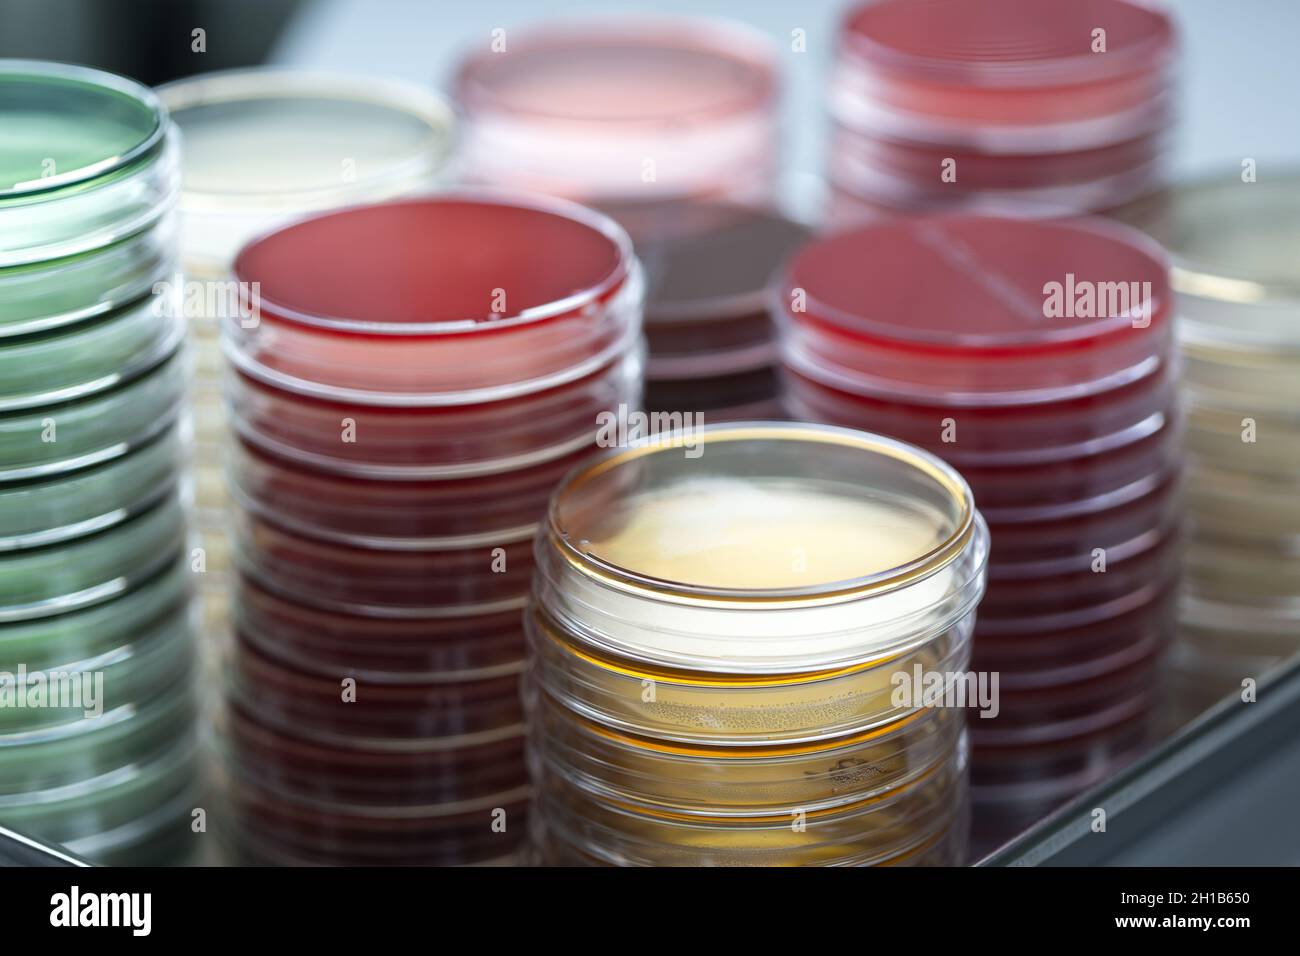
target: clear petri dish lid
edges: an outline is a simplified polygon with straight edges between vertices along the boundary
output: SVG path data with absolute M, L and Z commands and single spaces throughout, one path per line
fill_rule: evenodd
M 273 69 L 249 69 L 205 74 L 164 85 L 157 92 L 183 136 L 183 171 L 184 255 L 189 269 L 224 273 L 242 244 L 277 223 L 316 210 L 382 199 L 430 188 L 443 174 L 454 146 L 454 115 L 448 103 L 435 93 L 415 85 L 382 78 Z
M 1300 259 L 1295 250 L 1300 241 L 1300 168 L 1274 174 L 1262 172 L 1256 182 L 1243 182 L 1239 174 L 1204 179 L 1175 186 L 1116 212 L 1114 216 L 1148 232 L 1168 250 L 1173 262 L 1172 283 L 1180 298 L 1182 333 L 1191 343 L 1217 344 L 1244 350 L 1254 348 L 1300 350 Z
M 634 347 L 641 314 L 642 280 L 627 234 L 608 217 L 558 199 L 478 192 L 458 192 L 436 197 L 349 208 L 295 223 L 245 246 L 234 266 L 245 308 L 225 321 L 225 349 L 235 365 L 251 376 L 303 395 L 381 405 L 462 405 L 497 400 L 542 390 L 582 377 Z
M 934 638 L 963 618 L 982 588 L 985 532 L 966 483 L 949 466 L 909 445 L 847 429 L 777 423 L 747 423 L 651 437 L 605 453 L 570 474 L 555 493 L 538 545 L 538 598 L 582 642 L 623 657 L 658 665 L 726 673 L 765 672 L 799 673 L 872 658 L 873 653 Z
M 1033 0 L 869 0 L 850 9 L 843 22 L 840 35 L 841 53 L 876 68 L 922 83 L 1014 91 L 1049 86 L 1075 86 L 1165 69 L 1174 55 L 1177 38 L 1173 19 L 1160 5 L 1143 0 L 1088 0 L 1046 4 Z M 1094 50 L 1097 29 L 1105 32 L 1105 52 Z
M 164 109 L 149 89 L 122 77 L 83 67 L 23 60 L 0 60 L 0 122 L 6 133 L 0 159 L 0 267 L 78 254 L 133 234 L 157 218 L 172 200 L 176 190 L 175 149 Z
M 1136 230 L 1101 220 L 1031 221 L 962 215 L 935 215 L 878 222 L 809 243 L 791 259 L 775 287 L 774 312 L 786 328 L 786 360 L 811 370 L 832 369 L 838 378 L 855 379 L 893 393 L 963 404 L 1012 404 L 1086 395 L 1130 382 L 1149 374 L 1169 353 L 1171 298 L 1166 261 L 1160 247 Z

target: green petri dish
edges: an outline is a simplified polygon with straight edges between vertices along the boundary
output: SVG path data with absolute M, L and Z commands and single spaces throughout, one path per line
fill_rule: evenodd
M 167 309 L 163 298 L 148 296 L 116 312 L 53 331 L 17 338 L 0 339 L 0 412 L 41 407 L 80 399 L 111 389 L 153 367 L 176 350 L 184 335 L 183 317 Z
M 154 292 L 160 282 L 176 282 L 178 236 L 175 214 L 169 214 L 151 227 L 113 243 L 86 253 L 0 269 L 0 345 L 9 337 L 33 334 L 63 327 L 120 309 Z
M 0 823 L 47 841 L 66 845 L 79 855 L 97 856 L 75 848 L 77 841 L 91 841 L 119 828 L 138 826 L 181 794 L 193 789 L 198 776 L 197 746 L 194 733 L 186 725 L 177 725 L 173 747 L 161 756 L 146 763 L 125 765 L 69 786 L 0 797 Z
M 176 200 L 179 186 L 178 147 L 164 109 L 150 89 L 121 77 L 88 68 L 26 60 L 0 60 L 0 127 L 5 131 L 0 147 L 0 268 L 72 256 L 114 243 L 155 223 Z
M 14 673 L 21 662 L 31 669 L 50 670 L 73 661 L 81 661 L 112 653 L 136 640 L 140 634 L 158 627 L 160 621 L 174 617 L 187 602 L 191 583 L 188 569 L 178 554 L 160 573 L 119 598 L 58 616 L 0 624 L 0 670 Z
M 49 546 L 0 554 L 0 621 L 14 621 L 63 613 L 117 597 L 157 573 L 178 552 L 185 540 L 186 524 L 179 493 L 173 493 L 145 512 L 92 535 Z
M 186 444 L 178 421 L 167 426 L 164 432 L 121 457 L 68 474 L 25 482 L 0 483 L 0 553 L 51 544 L 90 534 L 121 521 L 123 516 L 140 513 L 174 488 L 185 459 Z M 0 635 L 0 664 L 4 659 L 4 638 Z
M 121 457 L 170 428 L 179 416 L 186 386 L 186 369 L 183 353 L 176 353 L 151 371 L 114 389 L 86 399 L 50 407 L 0 414 L 0 482 L 19 481 L 64 474 Z
M 132 703 L 122 703 L 105 708 L 101 716 L 84 717 L 72 723 L 0 733 L 0 807 L 25 803 L 37 793 L 99 777 L 130 764 L 144 763 L 166 751 L 176 740 L 178 728 L 189 728 L 197 717 L 197 705 L 188 664 L 188 641 L 168 640 L 176 635 L 153 635 L 155 646 L 144 651 L 158 658 L 149 665 L 149 675 L 156 681 L 150 693 Z M 161 674 L 159 665 L 164 657 L 171 673 Z M 104 680 L 106 697 L 110 678 L 106 673 Z

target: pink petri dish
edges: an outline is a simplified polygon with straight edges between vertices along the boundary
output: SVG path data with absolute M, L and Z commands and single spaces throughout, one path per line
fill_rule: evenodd
M 774 52 L 764 37 L 734 24 L 698 18 L 631 18 L 566 22 L 504 32 L 504 48 L 485 45 L 462 60 L 451 85 L 462 114 L 462 157 L 465 177 L 474 183 L 527 189 L 587 202 L 652 203 L 643 211 L 653 220 L 658 201 L 733 197 L 749 200 L 770 195 L 776 172 L 776 72 Z M 633 209 L 625 220 L 635 235 L 640 218 Z
M 1086 0 L 1044 3 L 1034 0 L 868 0 L 849 11 L 840 30 L 839 111 L 841 121 L 860 128 L 893 129 L 912 139 L 953 142 L 966 132 L 966 142 L 996 144 L 1005 152 L 1057 151 L 1123 141 L 1162 123 L 1178 41 L 1170 16 L 1154 5 L 1126 0 Z M 1104 31 L 1104 51 L 1097 49 L 1097 30 Z
M 827 169 L 833 188 L 825 217 L 832 228 L 907 211 L 943 210 L 1047 218 L 1108 210 L 1157 190 L 1164 183 L 1173 119 L 1177 36 L 1168 13 L 1141 0 L 1081 0 L 1069 3 L 1020 0 L 869 0 L 851 9 L 842 22 L 829 99 L 834 128 Z

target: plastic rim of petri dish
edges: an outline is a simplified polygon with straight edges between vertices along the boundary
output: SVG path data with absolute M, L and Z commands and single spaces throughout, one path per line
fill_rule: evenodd
M 784 332 L 783 361 L 803 376 L 854 391 L 957 405 L 1012 405 L 1086 397 L 1144 378 L 1168 359 L 1172 304 L 1166 256 L 1156 243 L 1135 229 L 1098 219 L 1050 222 L 940 214 L 878 223 L 811 242 L 792 258 L 773 290 L 773 311 Z
M 444 172 L 454 147 L 454 114 L 449 104 L 434 92 L 412 84 L 367 76 L 272 69 L 252 69 L 209 73 L 165 84 L 156 92 L 184 137 L 182 209 L 186 268 L 204 273 L 224 273 L 242 244 L 281 221 L 316 210 L 387 198 L 432 187 Z
M 766 38 L 749 28 L 708 18 L 640 17 L 555 23 L 510 34 L 505 52 L 484 49 L 461 62 L 451 85 L 464 114 L 468 174 L 484 181 L 535 189 L 585 200 L 690 197 L 724 191 L 770 157 L 775 139 L 776 55 Z M 655 177 L 643 177 L 646 156 L 655 157 Z
M 1300 351 L 1300 258 L 1292 252 L 1300 241 L 1300 168 L 1274 175 L 1263 173 L 1256 182 L 1244 182 L 1239 175 L 1208 178 L 1170 188 L 1150 198 L 1115 212 L 1116 217 L 1151 234 L 1172 256 L 1172 286 L 1180 298 L 1181 339 L 1198 349 L 1222 349 L 1229 354 L 1253 349 L 1290 354 Z M 1206 352 L 1205 362 L 1214 361 L 1213 352 Z
M 116 599 L 54 617 L 0 624 L 0 668 L 11 669 L 6 665 L 22 661 L 42 668 L 71 659 L 89 659 L 113 654 L 161 621 L 173 615 L 187 604 L 189 570 L 178 560 L 151 579 Z
M 13 550 L 42 546 L 90 534 L 119 522 L 127 515 L 138 513 L 174 489 L 185 458 L 185 442 L 178 422 L 161 434 L 128 454 L 89 468 L 37 482 L 0 483 L 0 554 Z
M 0 412 L 42 407 L 82 399 L 118 386 L 157 365 L 179 348 L 185 329 L 183 315 L 159 309 L 160 300 L 150 295 L 122 309 L 75 325 L 28 337 L 0 339 Z
M 151 90 L 125 78 L 89 68 L 34 61 L 0 60 L 0 113 L 6 132 L 0 163 L 0 267 L 83 253 L 136 233 L 159 218 L 173 199 L 178 185 L 175 150 L 165 110 Z
M 89 536 L 43 548 L 7 552 L 0 555 L 0 622 L 52 616 L 111 599 L 154 575 L 178 554 L 185 537 L 185 515 L 178 496 L 172 495 L 142 514 L 126 516 L 105 530 Z
M 855 128 L 887 130 L 904 137 L 928 141 L 949 140 L 1012 152 L 1034 152 L 1084 148 L 1123 140 L 1168 123 L 1170 115 L 1168 96 L 1177 44 L 1175 26 L 1166 12 L 1152 5 L 1126 0 L 1084 0 L 1068 4 L 1044 4 L 1029 0 L 868 0 L 847 12 L 840 30 L 838 72 L 832 87 L 832 113 Z M 1105 52 L 1094 52 L 1098 30 L 1104 31 Z
M 118 458 L 161 434 L 178 419 L 185 388 L 186 367 L 183 355 L 175 354 L 150 371 L 111 390 L 77 401 L 46 408 L 0 414 L 0 482 L 19 481 L 69 473 Z M 53 436 L 55 441 L 42 440 L 42 435 Z
M 120 309 L 155 291 L 159 282 L 173 279 L 175 258 L 176 220 L 170 215 L 135 234 L 91 251 L 51 260 L 0 269 L 0 348 L 7 338 L 38 333 L 90 319 Z
M 556 491 L 537 543 L 536 599 L 585 645 L 655 666 L 738 675 L 823 672 L 873 659 L 882 651 L 938 635 L 964 618 L 982 592 L 987 533 L 964 480 L 945 463 L 910 445 L 848 429 L 781 423 L 745 423 L 656 436 L 604 452 L 570 474 Z M 890 530 L 891 558 L 867 557 L 853 531 Z M 673 549 L 659 553 L 645 543 L 671 543 Z M 792 518 L 788 528 L 773 525 L 784 515 Z M 690 457 L 684 438 L 702 453 Z
M 435 197 L 343 209 L 287 226 L 244 247 L 233 268 L 243 290 L 260 283 L 255 320 L 231 315 L 225 323 L 224 350 L 236 366 L 254 378 L 312 397 L 382 405 L 462 405 L 498 400 L 547 389 L 579 379 L 634 348 L 639 337 L 643 280 L 627 234 L 610 218 L 561 199 L 469 191 Z

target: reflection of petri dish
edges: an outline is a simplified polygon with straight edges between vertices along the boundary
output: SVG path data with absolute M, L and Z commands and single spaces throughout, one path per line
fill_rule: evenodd
M 380 404 L 466 404 L 536 391 L 580 378 L 632 347 L 627 337 L 639 320 L 640 285 L 627 235 L 607 217 L 559 200 L 453 195 L 342 210 L 288 226 L 245 247 L 235 265 L 235 276 L 244 284 L 260 283 L 258 323 L 228 320 L 226 348 L 235 364 L 253 376 L 302 394 Z
M 445 165 L 451 150 L 453 119 L 450 107 L 438 95 L 414 85 L 368 77 L 261 69 L 230 71 L 184 79 L 161 87 L 158 94 L 184 138 L 182 211 L 185 219 L 184 256 L 188 268 L 204 271 L 224 270 L 244 242 L 280 221 L 318 209 L 392 197 L 432 186 Z

